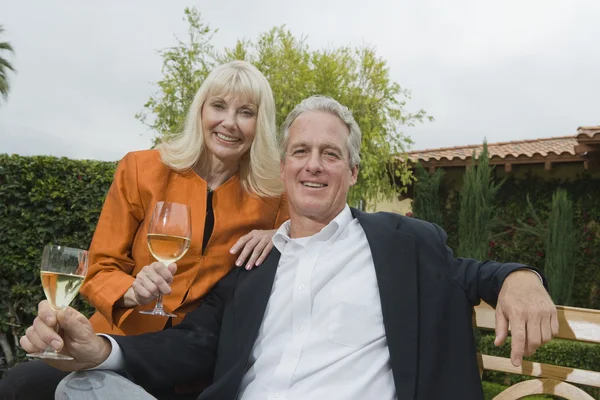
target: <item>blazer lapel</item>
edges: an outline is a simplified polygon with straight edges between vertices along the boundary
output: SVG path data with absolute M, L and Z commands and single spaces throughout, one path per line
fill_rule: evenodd
M 418 315 L 418 286 L 417 267 L 414 237 L 394 229 L 387 224 L 382 224 L 368 214 L 353 210 L 353 214 L 357 217 L 365 233 L 370 246 L 379 287 L 382 311 L 396 389 L 397 399 L 414 399 L 418 365 L 418 346 L 419 342 Z
M 275 275 L 280 257 L 279 251 L 274 247 L 271 252 L 263 264 L 251 271 L 240 271 L 240 275 L 234 293 L 234 315 L 236 328 L 235 332 L 240 351 L 246 352 L 248 356 L 258 334 L 270 296 Z

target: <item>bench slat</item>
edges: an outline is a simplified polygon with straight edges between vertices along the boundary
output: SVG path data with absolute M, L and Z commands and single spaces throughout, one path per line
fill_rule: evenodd
M 600 387 L 600 372 L 590 371 L 534 362 L 523 360 L 521 367 L 514 367 L 508 358 L 492 356 L 480 354 L 484 370 L 503 372 L 542 378 L 549 378 L 577 384 L 581 384 L 596 387 Z
M 557 311 L 559 322 L 559 332 L 556 337 L 564 339 L 575 340 L 593 343 L 600 343 L 600 310 L 585 309 L 573 307 L 561 306 L 557 306 Z M 475 314 L 473 318 L 473 326 L 484 329 L 495 330 L 495 311 L 491 306 L 483 302 L 475 308 Z

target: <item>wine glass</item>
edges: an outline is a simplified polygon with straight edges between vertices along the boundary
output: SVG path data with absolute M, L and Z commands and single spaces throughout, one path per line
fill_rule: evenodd
M 88 267 L 88 252 L 85 250 L 53 245 L 48 245 L 44 247 L 41 264 L 40 277 L 45 295 L 52 308 L 57 311 L 66 309 L 70 303 L 76 296 L 86 276 Z M 28 357 L 61 360 L 72 360 L 72 357 L 57 353 L 52 347 L 48 346 L 44 352 L 27 354 Z M 57 322 L 55 329 L 58 332 L 59 327 Z
M 147 236 L 148 246 L 151 253 L 157 260 L 167 266 L 183 257 L 189 248 L 191 237 L 191 215 L 189 206 L 182 204 L 170 202 L 157 202 L 154 209 Z M 162 292 L 158 297 L 157 302 L 154 309 L 149 311 L 140 311 L 140 313 L 145 314 L 161 316 L 176 317 L 176 315 L 168 312 L 163 308 L 162 297 Z

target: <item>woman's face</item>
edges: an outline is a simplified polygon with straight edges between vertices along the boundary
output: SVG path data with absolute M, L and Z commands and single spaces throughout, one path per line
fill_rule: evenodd
M 258 107 L 242 97 L 235 95 L 222 95 L 207 98 L 202 108 L 201 117 L 205 145 L 212 155 L 225 162 L 238 162 L 241 158 L 250 148 L 255 136 L 256 130 Z

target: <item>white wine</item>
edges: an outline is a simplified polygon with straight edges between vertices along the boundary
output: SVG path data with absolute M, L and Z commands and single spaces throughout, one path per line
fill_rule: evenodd
M 84 276 L 70 274 L 42 271 L 41 276 L 42 285 L 47 299 L 54 310 L 61 310 L 67 307 L 77 294 L 84 280 Z
M 190 245 L 190 239 L 185 237 L 161 234 L 148 234 L 147 237 L 149 249 L 153 256 L 158 260 L 162 262 L 166 265 L 175 262 L 185 255 Z

